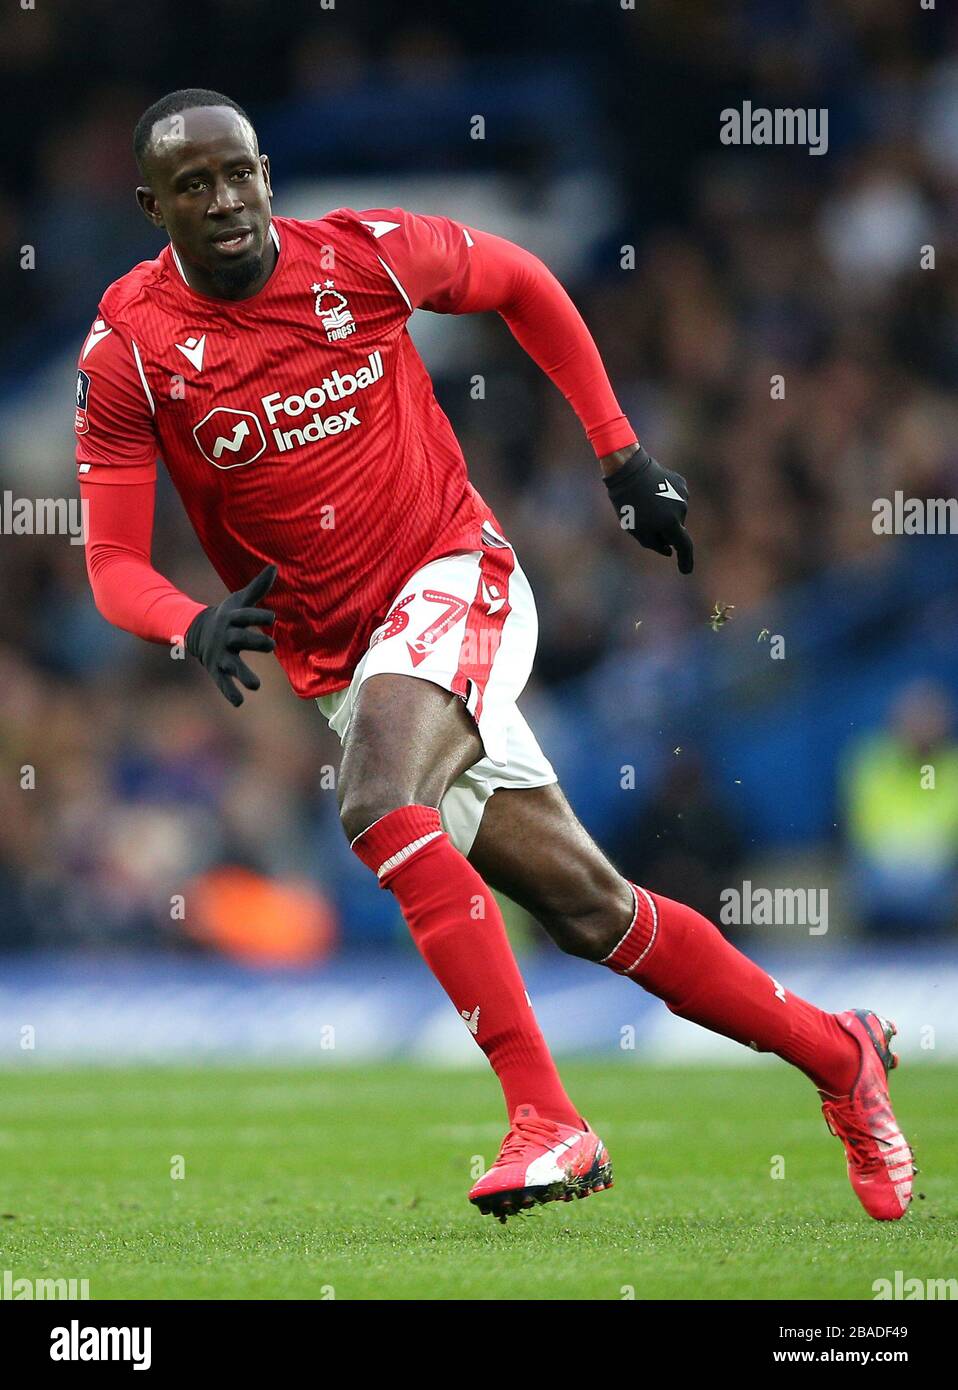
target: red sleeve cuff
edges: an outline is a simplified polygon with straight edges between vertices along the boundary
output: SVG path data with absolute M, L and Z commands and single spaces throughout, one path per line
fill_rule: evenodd
M 154 484 L 157 476 L 156 461 L 130 464 L 106 463 L 86 457 L 78 450 L 77 455 L 77 474 L 79 482 L 113 485 L 127 485 Z
M 601 458 L 638 442 L 636 433 L 624 414 L 616 417 L 610 421 L 588 431 L 588 436 L 597 457 Z

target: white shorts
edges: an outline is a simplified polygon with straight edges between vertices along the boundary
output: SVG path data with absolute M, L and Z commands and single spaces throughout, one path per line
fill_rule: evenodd
M 318 706 L 341 741 L 345 742 L 359 688 L 370 676 L 387 673 L 415 676 L 460 696 L 475 719 L 485 755 L 451 786 L 438 807 L 445 830 L 461 853 L 468 854 L 477 833 L 486 801 L 497 788 L 533 788 L 556 782 L 556 775 L 515 703 L 529 677 L 537 645 L 538 619 L 531 589 L 510 545 L 487 523 L 483 523 L 483 550 L 456 552 L 427 563 L 403 585 L 354 672 L 350 686 L 317 699 Z

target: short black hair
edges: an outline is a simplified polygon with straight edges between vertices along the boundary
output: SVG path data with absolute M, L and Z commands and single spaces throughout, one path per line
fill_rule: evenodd
M 135 159 L 141 175 L 145 177 L 145 163 L 150 147 L 153 129 L 156 122 L 197 107 L 224 106 L 233 109 L 252 127 L 252 123 L 244 109 L 235 101 L 221 93 L 209 89 L 189 88 L 174 91 L 164 96 L 150 106 L 140 117 L 135 127 L 133 141 Z

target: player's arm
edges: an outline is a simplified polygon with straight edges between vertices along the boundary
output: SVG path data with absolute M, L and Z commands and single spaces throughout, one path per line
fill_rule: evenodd
M 559 388 L 577 414 L 600 462 L 606 486 L 623 530 L 628 528 L 642 545 L 668 556 L 676 549 L 680 572 L 692 571 L 693 545 L 684 525 L 688 495 L 685 480 L 675 471 L 663 469 L 642 447 L 616 399 L 594 340 L 570 297 L 541 260 L 512 242 L 441 217 L 422 217 L 396 210 L 374 214 L 374 226 L 394 226 L 378 238 L 412 306 L 454 313 L 498 311 L 522 347 Z
M 131 348 L 100 319 L 81 355 L 77 387 L 77 464 L 85 515 L 87 569 L 97 608 L 110 623 L 149 641 L 168 644 L 185 641 L 186 648 L 204 664 L 226 698 L 236 706 L 244 700 L 233 679 L 254 691 L 261 682 L 238 654 L 245 650 L 273 651 L 274 639 L 254 629 L 273 623 L 273 613 L 253 606 L 272 587 L 276 568 L 269 566 L 244 589 L 212 607 L 195 602 L 152 567 L 151 556 L 157 448 L 148 393 L 127 356 Z
M 242 590 L 230 595 L 218 606 L 206 606 L 190 598 L 157 571 L 151 563 L 150 554 L 155 488 L 155 483 L 112 484 L 81 482 L 81 495 L 87 514 L 86 560 L 88 573 L 98 611 L 112 624 L 152 642 L 172 644 L 184 642 L 187 650 L 204 664 L 226 698 L 235 706 L 244 703 L 234 679 L 250 690 L 259 689 L 260 679 L 241 658 L 242 651 L 273 651 L 274 639 L 257 628 L 273 624 L 274 613 L 256 606 L 275 581 L 276 567 L 268 566 Z

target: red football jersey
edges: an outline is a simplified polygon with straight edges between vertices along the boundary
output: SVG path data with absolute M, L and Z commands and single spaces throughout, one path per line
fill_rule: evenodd
M 479 549 L 481 521 L 493 515 L 469 483 L 461 450 L 405 326 L 414 306 L 443 308 L 467 271 L 465 232 L 455 223 L 398 212 L 362 214 L 342 208 L 315 222 L 273 218 L 279 261 L 264 289 L 245 301 L 212 300 L 189 288 L 171 246 L 110 286 L 80 356 L 76 419 L 78 473 L 85 482 L 151 482 L 160 453 L 206 553 L 229 590 L 242 586 L 269 561 L 280 573 L 267 602 L 276 612 L 277 653 L 297 694 L 312 697 L 344 686 L 399 586 L 423 562 L 454 549 Z M 379 239 L 391 234 L 390 265 L 380 256 Z
M 278 565 L 278 579 L 267 601 L 276 614 L 277 653 L 297 694 L 313 697 L 345 686 L 398 589 L 423 563 L 451 551 L 480 549 L 482 521 L 499 523 L 468 481 L 463 455 L 405 325 L 415 307 L 450 313 L 499 308 L 519 340 L 567 395 L 600 456 L 636 438 L 611 391 L 595 345 L 565 292 L 534 257 L 511 244 L 443 217 L 422 217 L 400 209 L 337 210 L 314 222 L 274 217 L 271 230 L 279 255 L 270 280 L 253 298 L 237 301 L 207 298 L 189 287 L 172 246 L 109 286 L 78 362 L 76 420 L 78 473 L 83 484 L 153 484 L 156 456 L 161 454 L 206 554 L 229 590 L 241 588 L 269 562 Z M 144 587 L 121 624 L 159 641 L 177 636 L 151 615 L 168 596 L 183 621 L 200 609 L 152 570 L 142 549 L 130 543 Z M 138 537 L 150 523 L 134 506 L 97 505 L 91 502 L 92 578 L 96 590 L 100 560 L 94 533 L 97 514 L 129 520 Z M 107 561 L 126 541 L 111 532 L 104 544 Z M 113 591 L 126 582 L 118 570 Z

